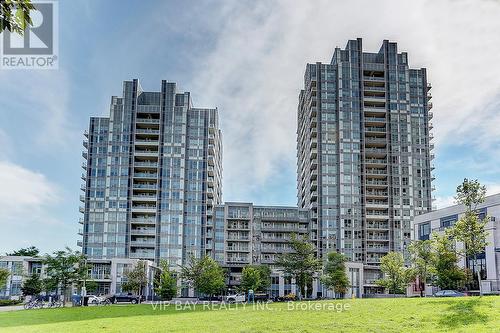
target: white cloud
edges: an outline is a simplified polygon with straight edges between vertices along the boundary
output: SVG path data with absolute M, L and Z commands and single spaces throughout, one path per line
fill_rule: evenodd
M 42 174 L 29 170 L 18 165 L 3 161 L 0 161 L 0 184 L 3 184 L 0 188 L 0 219 L 5 223 L 22 223 L 28 218 L 30 219 L 43 213 L 46 208 L 56 203 L 60 200 L 60 196 L 58 187 L 52 183 Z M 44 224 L 44 221 L 39 222 Z
M 495 66 L 500 49 L 500 5 L 492 1 L 361 1 L 356 2 L 306 1 L 291 5 L 289 1 L 261 2 L 224 2 L 211 19 L 219 34 L 213 51 L 200 57 L 191 86 L 198 105 L 219 106 L 224 133 L 224 160 L 225 198 L 248 196 L 249 192 L 256 191 L 273 177 L 281 172 L 280 165 L 295 166 L 296 114 L 298 92 L 303 84 L 303 75 L 306 63 L 329 62 L 335 46 L 344 47 L 348 39 L 363 37 L 365 51 L 377 52 L 384 38 L 398 42 L 400 51 L 408 51 L 411 67 L 427 67 L 432 88 L 435 117 L 435 133 L 439 144 L 466 142 L 472 131 L 484 132 L 486 140 L 497 135 L 484 129 L 497 126 L 500 121 L 498 116 L 485 123 L 485 107 L 496 95 L 500 86 L 500 66 Z
M 440 197 L 438 196 L 434 202 L 433 204 L 435 205 L 437 209 L 445 208 L 456 204 L 453 196 L 448 196 Z
M 500 193 L 500 184 L 496 183 L 486 183 L 487 195 L 491 195 L 498 194 Z
M 57 218 L 56 209 L 62 198 L 61 191 L 58 186 L 50 181 L 42 174 L 12 163 L 0 160 L 0 225 L 2 229 L 0 233 L 0 255 L 18 248 L 34 245 L 44 250 L 53 250 L 65 244 L 75 245 L 68 242 L 76 237 L 66 237 L 75 234 L 75 228 L 65 223 Z

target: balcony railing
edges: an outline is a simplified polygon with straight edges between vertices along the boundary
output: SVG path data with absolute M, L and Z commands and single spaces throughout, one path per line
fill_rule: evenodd
M 158 119 L 139 118 L 136 118 L 136 122 L 139 123 L 144 123 L 159 124 L 160 122 L 160 120 Z
M 158 167 L 158 163 L 150 162 L 134 162 L 134 166 L 145 167 L 156 167 L 154 168 Z

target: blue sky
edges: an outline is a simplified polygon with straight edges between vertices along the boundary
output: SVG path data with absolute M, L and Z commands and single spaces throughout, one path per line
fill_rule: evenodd
M 295 205 L 295 134 L 297 95 L 302 85 L 305 63 L 319 61 L 328 62 L 335 46 L 344 47 L 348 39 L 363 37 L 366 50 L 377 51 L 383 39 L 399 42 L 399 51 L 408 51 L 411 67 L 427 67 L 433 88 L 436 182 L 436 205 L 443 206 L 451 203 L 455 187 L 465 177 L 477 178 L 488 186 L 490 193 L 500 192 L 500 162 L 498 129 L 500 125 L 500 67 L 497 62 L 500 51 L 500 3 L 491 1 L 356 1 L 302 1 L 291 7 L 287 1 L 88 1 L 62 0 L 59 4 L 60 56 L 59 71 L 0 71 L 0 253 L 33 244 L 48 252 L 66 245 L 76 248 L 79 212 L 82 136 L 90 116 L 107 115 L 111 95 L 121 95 L 122 80 L 139 78 L 144 89 L 157 90 L 162 79 L 177 82 L 181 89 L 191 92 L 196 107 L 219 107 L 224 135 L 224 199 L 228 201 L 250 201 L 260 204 Z

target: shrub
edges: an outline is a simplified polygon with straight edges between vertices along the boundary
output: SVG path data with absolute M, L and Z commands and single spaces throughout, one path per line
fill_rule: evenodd
M 22 303 L 22 301 L 18 300 L 0 300 L 0 306 L 8 306 L 17 305 Z

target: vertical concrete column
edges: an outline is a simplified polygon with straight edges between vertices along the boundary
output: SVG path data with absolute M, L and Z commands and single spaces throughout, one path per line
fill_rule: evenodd
M 281 273 L 279 276 L 279 296 L 282 297 L 284 296 L 284 277 Z

